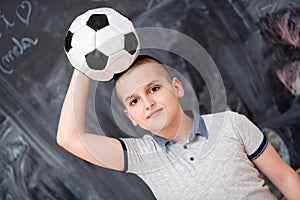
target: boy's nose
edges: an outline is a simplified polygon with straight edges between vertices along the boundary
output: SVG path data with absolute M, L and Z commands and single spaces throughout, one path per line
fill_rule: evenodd
M 145 98 L 145 104 L 146 110 L 152 109 L 150 108 L 153 107 L 155 105 L 155 101 L 151 98 Z

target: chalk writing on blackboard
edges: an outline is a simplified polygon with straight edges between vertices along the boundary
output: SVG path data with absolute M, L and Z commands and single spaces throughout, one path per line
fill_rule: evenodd
M 28 37 L 25 37 L 19 40 L 17 38 L 13 37 L 10 39 L 14 42 L 15 46 L 4 55 L 1 58 L 1 63 L 0 68 L 2 71 L 3 72 L 7 74 L 11 74 L 13 73 L 13 69 L 9 67 L 9 64 L 15 60 L 15 58 L 17 58 L 24 54 L 25 50 L 29 48 L 38 44 L 38 38 L 32 39 Z
M 32 7 L 30 2 L 28 1 L 24 1 L 19 5 L 18 5 L 15 11 L 16 16 L 20 19 L 19 20 L 27 26 L 29 25 L 29 21 L 31 13 Z M 25 11 L 25 15 L 20 13 L 24 13 Z
M 0 11 L 0 20 L 2 20 L 6 26 L 6 28 L 10 28 L 14 26 L 15 24 L 15 22 L 11 22 L 7 19 L 2 11 Z
M 17 58 L 18 58 L 23 55 L 26 50 L 33 46 L 37 45 L 39 41 L 38 37 L 33 38 L 29 37 L 18 38 L 14 35 L 10 37 L 13 44 L 13 45 L 7 52 L 2 55 L 0 55 L 0 69 L 3 73 L 8 74 L 8 75 L 13 73 L 14 69 L 10 67 L 10 64 Z M 15 12 L 15 14 L 20 21 L 22 23 L 26 25 L 27 26 L 29 26 L 30 18 L 32 10 L 32 6 L 30 1 L 23 1 L 16 7 Z M 15 22 L 13 22 L 6 18 L 4 13 L 0 10 L 0 20 L 5 24 L 7 29 L 9 28 L 13 28 L 15 24 Z M 0 40 L 2 37 L 2 33 L 0 33 Z

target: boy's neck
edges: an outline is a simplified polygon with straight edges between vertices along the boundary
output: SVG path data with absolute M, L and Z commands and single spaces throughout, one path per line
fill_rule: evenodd
M 156 135 L 164 138 L 170 140 L 175 140 L 183 143 L 187 141 L 189 137 L 190 132 L 192 129 L 193 123 L 193 119 L 187 115 L 180 109 L 179 113 L 176 116 L 172 122 L 169 126 L 164 128 L 164 129 L 157 133 L 153 133 Z

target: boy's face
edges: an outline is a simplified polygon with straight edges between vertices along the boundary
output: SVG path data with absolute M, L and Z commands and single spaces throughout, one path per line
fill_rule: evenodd
M 165 128 L 172 125 L 173 120 L 181 111 L 178 99 L 183 96 L 184 92 L 180 81 L 176 78 L 171 79 L 165 69 L 159 63 L 145 63 L 125 73 L 116 83 L 116 92 L 121 102 L 126 106 L 124 111 L 127 116 L 135 126 L 139 125 L 141 127 L 154 133 L 156 133 Z

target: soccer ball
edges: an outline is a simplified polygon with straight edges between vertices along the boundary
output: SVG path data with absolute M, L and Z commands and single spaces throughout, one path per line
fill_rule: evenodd
M 99 81 L 106 81 L 111 80 L 114 74 L 127 70 L 139 53 L 140 44 L 134 27 L 131 21 L 113 9 L 109 8 L 98 8 L 96 9 L 89 10 L 76 18 L 72 23 L 65 37 L 65 52 L 72 66 L 92 79 Z

